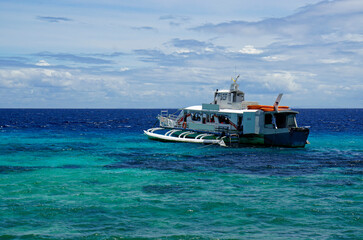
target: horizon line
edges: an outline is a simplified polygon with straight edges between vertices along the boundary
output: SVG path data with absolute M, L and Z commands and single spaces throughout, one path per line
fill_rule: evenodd
M 39 107 L 24 107 L 8 108 L 4 108 L 0 107 L 0 110 L 143 110 L 148 109 L 152 110 L 165 109 L 184 109 L 182 108 L 171 107 L 153 108 L 104 108 L 71 108 L 51 107 L 47 108 Z M 293 107 L 290 109 L 363 109 L 363 107 L 346 107 L 348 108 L 340 107 L 311 107 L 313 108 L 307 107 L 299 107 L 293 108 Z

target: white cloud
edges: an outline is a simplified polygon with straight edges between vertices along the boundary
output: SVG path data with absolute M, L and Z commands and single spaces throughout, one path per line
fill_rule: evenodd
M 127 67 L 123 67 L 119 69 L 121 70 L 119 71 L 124 72 L 129 70 L 131 69 Z
M 341 96 L 346 94 L 346 92 L 348 92 L 352 90 L 351 87 L 343 85 L 322 84 L 321 84 L 320 84 L 316 86 L 317 90 L 326 95 L 328 95 Z
M 267 73 L 265 77 L 263 79 L 263 86 L 272 91 L 276 91 L 293 92 L 297 91 L 301 89 L 301 85 L 297 82 L 297 78 L 293 73 L 285 71 L 286 72 L 281 72 Z
M 346 63 L 350 62 L 350 59 L 346 58 L 342 58 L 338 59 L 320 59 L 319 62 L 326 64 L 331 64 L 342 63 Z
M 351 15 L 357 14 L 361 14 L 361 10 L 363 7 L 363 2 L 360 0 L 325 0 L 313 5 L 307 5 L 307 6 L 300 9 L 301 10 L 298 14 L 299 16 L 303 16 L 307 18 L 315 17 L 330 16 L 334 16 L 332 17 Z
M 253 94 L 255 93 L 260 94 L 272 94 L 274 95 L 280 92 L 285 93 L 291 93 L 298 94 L 305 93 L 310 85 L 316 84 L 316 74 L 310 72 L 296 71 L 272 70 L 266 70 L 262 69 L 259 71 L 255 71 L 250 69 L 245 71 L 241 76 L 240 85 L 241 83 L 241 88 L 245 88 L 246 93 Z
M 22 79 L 26 77 L 28 75 L 25 73 L 20 69 L 18 70 L 0 70 L 0 76 L 2 80 L 7 79 Z
M 72 71 L 61 69 L 50 69 L 28 68 L 21 68 L 16 70 L 6 69 L 0 69 L 0 86 L 8 88 L 15 88 L 27 90 L 28 89 L 41 89 L 45 95 L 49 88 L 57 88 L 59 92 L 62 89 L 74 92 L 102 92 L 107 93 L 114 92 L 122 95 L 131 94 L 130 85 L 125 81 L 123 77 L 106 75 L 101 76 L 89 74 L 78 70 L 72 70 Z M 45 97 L 51 97 L 50 95 Z
M 237 52 L 244 54 L 260 54 L 264 52 L 261 50 L 256 49 L 253 45 L 247 45 L 245 46 L 240 50 Z
M 280 61 L 285 61 L 291 58 L 291 57 L 284 55 L 270 55 L 272 56 L 268 56 L 262 57 L 263 60 L 271 62 Z
M 62 70 L 43 69 L 31 68 L 21 68 L 23 69 L 11 70 L 0 70 L 1 83 L 5 87 L 13 88 L 24 87 L 35 87 L 43 84 L 47 84 L 44 87 L 50 86 L 55 87 L 66 87 L 72 85 L 72 75 L 70 72 Z
M 332 42 L 340 42 L 344 41 L 351 42 L 363 42 L 363 34 L 345 33 L 347 34 L 336 32 L 332 32 L 334 33 L 325 34 L 321 36 L 322 40 L 329 43 Z
M 50 66 L 50 64 L 44 60 L 40 60 L 40 61 L 35 64 L 35 65 L 40 66 Z
M 194 30 L 212 33 L 224 36 L 229 36 L 225 34 L 231 34 L 240 39 L 248 39 L 252 38 L 261 45 L 261 40 L 265 38 L 265 45 L 277 42 L 282 42 L 286 44 L 303 44 L 321 42 L 322 40 L 330 42 L 340 40 L 359 42 L 363 41 L 363 37 L 361 33 L 363 30 L 363 26 L 356 23 L 363 22 L 363 1 L 359 0 L 334 0 L 332 1 L 322 1 L 316 4 L 308 5 L 300 9 L 295 13 L 285 17 L 277 18 L 268 18 L 258 21 L 231 21 L 214 24 L 210 23 L 194 28 Z
M 178 54 L 182 54 L 194 52 L 194 51 L 189 49 L 183 48 L 179 49 L 178 48 L 175 52 Z

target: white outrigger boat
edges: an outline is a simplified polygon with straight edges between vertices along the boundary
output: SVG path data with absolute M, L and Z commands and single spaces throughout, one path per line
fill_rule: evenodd
M 283 94 L 279 94 L 273 106 L 259 105 L 257 102 L 245 101 L 244 93 L 238 89 L 239 85 L 237 83 L 238 76 L 232 83 L 229 90 L 215 90 L 214 99 L 212 103 L 188 107 L 181 109 L 178 115 L 172 114 L 168 114 L 168 111 L 163 111 L 156 117 L 159 121 L 159 127 L 146 130 L 143 132 L 151 139 L 162 141 L 185 142 L 211 144 L 218 144 L 222 146 L 240 145 L 247 144 L 271 146 L 298 147 L 303 147 L 308 143 L 309 127 L 297 127 L 296 116 L 297 112 L 285 106 L 278 106 Z

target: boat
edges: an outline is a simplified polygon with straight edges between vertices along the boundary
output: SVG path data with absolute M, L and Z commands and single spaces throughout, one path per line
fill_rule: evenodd
M 245 101 L 245 95 L 243 91 L 239 90 L 239 84 L 237 84 L 238 76 L 232 80 L 229 90 L 215 90 L 212 103 L 186 107 L 173 114 L 169 114 L 167 110 L 162 110 L 157 117 L 160 126 L 144 130 L 144 134 L 148 136 L 149 139 L 161 141 L 180 142 L 211 144 L 216 144 L 222 146 L 241 146 L 250 145 L 275 146 L 299 148 L 303 148 L 308 143 L 309 127 L 298 127 L 296 119 L 298 112 L 287 106 L 279 106 L 283 94 L 280 93 L 273 105 L 261 105 L 257 102 L 251 101 Z

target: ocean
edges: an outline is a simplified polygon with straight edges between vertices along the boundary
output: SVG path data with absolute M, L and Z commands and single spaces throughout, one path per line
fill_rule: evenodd
M 309 145 L 302 149 L 248 146 L 240 148 L 233 148 L 183 143 L 167 143 L 148 140 L 142 131 L 154 126 L 159 109 L 0 109 L 0 239 L 363 239 L 363 109 L 299 109 L 298 126 L 310 126 Z

